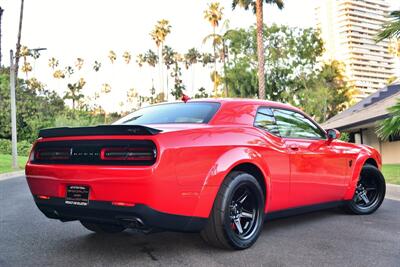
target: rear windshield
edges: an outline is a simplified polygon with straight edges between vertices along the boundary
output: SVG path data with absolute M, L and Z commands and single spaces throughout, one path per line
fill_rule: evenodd
M 159 124 L 182 123 L 208 123 L 219 108 L 220 104 L 212 102 L 192 102 L 190 103 L 179 103 L 161 104 L 140 109 L 122 118 L 114 123 L 115 124 L 135 125 L 140 124 Z

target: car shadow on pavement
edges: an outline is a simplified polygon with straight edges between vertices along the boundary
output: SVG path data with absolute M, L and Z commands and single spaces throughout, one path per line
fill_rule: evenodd
M 91 233 L 75 237 L 74 240 L 70 240 L 74 245 L 68 249 L 70 253 L 84 252 L 89 254 L 94 257 L 98 257 L 109 260 L 114 258 L 121 264 L 127 261 L 134 259 L 139 262 L 156 262 L 171 259 L 171 255 L 184 255 L 183 260 L 191 256 L 204 254 L 205 257 L 211 254 L 231 254 L 233 251 L 212 248 L 205 243 L 197 233 L 188 233 L 162 232 L 145 235 L 128 229 L 124 232 L 119 234 L 97 234 Z M 318 223 L 318 221 L 325 220 L 342 213 L 340 210 L 331 210 L 311 213 L 267 221 L 258 242 L 269 242 L 270 235 L 297 227 L 302 224 L 307 224 L 311 222 Z M 164 262 L 162 263 L 180 264 L 184 264 L 184 262 Z M 240 253 L 247 253 L 243 251 Z

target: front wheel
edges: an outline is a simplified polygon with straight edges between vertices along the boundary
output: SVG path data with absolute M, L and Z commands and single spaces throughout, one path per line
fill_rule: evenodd
M 366 164 L 362 168 L 357 186 L 354 194 L 353 199 L 347 202 L 345 207 L 349 212 L 354 214 L 361 215 L 370 214 L 374 212 L 379 208 L 382 203 L 384 199 L 386 190 L 386 186 L 384 178 L 382 174 L 379 169 L 372 165 Z
M 201 233 L 204 240 L 212 245 L 223 248 L 234 249 L 238 250 L 247 248 L 254 244 L 259 236 L 263 226 L 264 216 L 264 194 L 262 189 L 257 181 L 252 175 L 242 172 L 232 172 L 226 178 L 222 184 L 216 198 L 207 224 Z
M 98 233 L 107 233 L 111 234 L 114 233 L 118 233 L 124 231 L 125 229 L 126 228 L 121 225 L 112 224 L 100 223 L 96 223 L 85 221 L 80 221 L 83 226 L 87 229 L 93 232 Z

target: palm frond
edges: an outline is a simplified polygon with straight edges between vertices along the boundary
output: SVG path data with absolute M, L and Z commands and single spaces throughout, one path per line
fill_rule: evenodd
M 390 117 L 384 120 L 379 123 L 376 131 L 377 135 L 383 140 L 388 140 L 391 135 L 399 135 L 400 133 L 400 98 L 399 98 L 394 106 L 393 106 L 387 109 L 390 113 Z
M 382 29 L 378 34 L 376 38 L 376 42 L 379 42 L 385 39 L 395 38 L 399 39 L 400 37 L 400 10 L 396 11 L 392 11 L 390 14 L 391 18 L 389 22 L 385 23 Z

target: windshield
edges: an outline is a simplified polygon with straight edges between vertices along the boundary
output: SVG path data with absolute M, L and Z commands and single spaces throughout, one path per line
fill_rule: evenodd
M 160 124 L 183 123 L 208 123 L 219 108 L 220 104 L 213 102 L 192 102 L 190 103 L 175 103 L 155 105 L 138 110 L 122 118 L 114 123 L 115 124 L 135 125 L 148 124 Z

